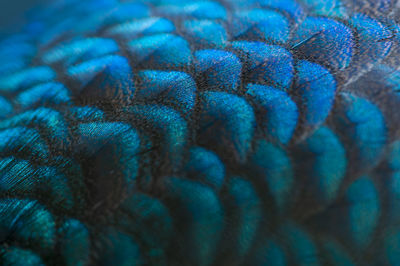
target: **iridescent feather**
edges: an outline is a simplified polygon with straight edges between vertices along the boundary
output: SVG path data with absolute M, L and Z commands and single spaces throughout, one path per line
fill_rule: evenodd
M 0 44 L 0 265 L 181 265 L 185 266 L 338 265 L 400 265 L 400 42 L 400 1 L 394 0 L 55 0 L 30 12 L 27 23 L 13 34 L 4 36 Z

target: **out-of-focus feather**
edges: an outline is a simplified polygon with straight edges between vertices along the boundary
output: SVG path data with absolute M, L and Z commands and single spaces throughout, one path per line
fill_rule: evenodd
M 400 265 L 400 114 L 400 75 L 399 2 L 395 0 L 126 0 L 58 0 L 31 12 L 29 22 L 20 32 L 0 40 L 0 265 L 184 265 L 193 266 L 248 265 Z

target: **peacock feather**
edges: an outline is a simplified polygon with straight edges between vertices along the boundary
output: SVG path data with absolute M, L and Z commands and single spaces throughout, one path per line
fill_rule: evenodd
M 302 265 L 307 266 L 400 265 L 400 0 L 56 0 L 30 12 L 28 23 L 0 40 L 0 265 L 83 265 L 227 266 Z

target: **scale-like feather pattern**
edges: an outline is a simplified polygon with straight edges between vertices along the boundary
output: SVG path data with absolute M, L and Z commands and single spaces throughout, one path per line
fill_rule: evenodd
M 88 0 L 57 0 L 31 12 L 27 23 L 16 34 L 2 37 L 0 48 L 0 265 L 179 265 L 196 266 L 245 265 L 253 266 L 270 265 L 400 265 L 400 116 L 397 110 L 400 106 L 400 4 L 396 0 Z

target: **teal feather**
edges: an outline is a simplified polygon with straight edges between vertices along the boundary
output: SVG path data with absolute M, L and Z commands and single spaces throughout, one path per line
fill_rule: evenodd
M 400 75 L 399 6 L 396 0 L 123 0 L 56 0 L 27 14 L 27 23 L 14 30 L 15 34 L 4 34 L 0 43 L 0 265 L 181 265 L 185 266 L 260 265 L 398 265 L 400 261 L 399 201 L 400 197 Z

